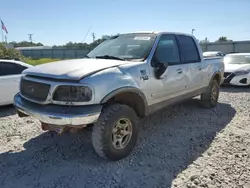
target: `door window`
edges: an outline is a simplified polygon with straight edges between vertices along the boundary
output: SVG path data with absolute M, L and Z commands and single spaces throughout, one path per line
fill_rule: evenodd
M 23 70 L 25 70 L 27 67 L 14 63 L 4 62 L 0 62 L 0 76 L 16 75 L 21 74 Z
M 192 63 L 201 62 L 200 56 L 195 42 L 193 38 L 189 36 L 181 35 L 179 35 L 178 38 L 179 43 L 182 54 L 182 62 L 185 63 Z
M 168 63 L 168 65 L 171 65 L 180 64 L 180 58 L 179 51 L 175 35 L 166 34 L 161 36 L 153 58 L 152 64 L 153 68 L 157 63 Z

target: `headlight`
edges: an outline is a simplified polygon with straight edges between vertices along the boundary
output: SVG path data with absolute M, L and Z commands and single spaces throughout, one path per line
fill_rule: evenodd
M 235 75 L 240 76 L 238 75 L 242 75 L 249 74 L 250 73 L 250 69 L 245 69 L 247 70 L 240 70 L 235 72 Z
M 89 87 L 83 86 L 58 86 L 53 96 L 53 100 L 57 101 L 74 102 L 86 102 L 91 100 L 92 96 L 92 91 Z

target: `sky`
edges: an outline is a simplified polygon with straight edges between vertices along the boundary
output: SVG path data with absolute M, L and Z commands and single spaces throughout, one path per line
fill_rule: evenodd
M 194 34 L 198 40 L 204 40 L 206 36 L 210 42 L 216 40 L 221 36 L 225 36 L 230 39 L 235 40 L 250 40 L 250 0 L 170 0 L 75 0 L 0 0 L 0 16 L 8 30 L 7 41 L 18 41 L 29 40 L 28 35 L 29 33 L 33 34 L 33 41 L 42 43 L 45 45 L 59 45 L 64 44 L 70 41 L 75 42 L 92 42 L 92 33 L 95 33 L 96 39 L 106 35 L 138 31 L 165 31 L 191 33 L 191 29 L 195 29 Z M 87 38 L 83 38 L 87 33 Z

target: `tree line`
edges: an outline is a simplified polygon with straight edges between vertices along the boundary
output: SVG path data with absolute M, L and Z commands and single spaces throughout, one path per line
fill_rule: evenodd
M 52 48 L 57 49 L 79 49 L 90 50 L 92 49 L 101 43 L 105 40 L 106 40 L 116 35 L 103 35 L 102 37 L 98 39 L 93 42 L 88 44 L 89 43 L 79 43 L 73 42 L 71 41 L 63 45 L 53 45 Z M 39 42 L 37 43 L 25 41 L 17 42 L 14 41 L 9 43 L 9 44 L 13 44 L 15 48 L 18 47 L 26 47 L 41 46 L 45 46 L 45 45 Z M 118 33 L 117 35 L 119 35 Z
M 231 40 L 224 36 L 219 37 L 217 40 L 213 41 L 215 42 L 231 42 L 234 40 Z M 210 43 L 210 41 L 208 40 L 202 40 L 198 42 L 200 42 L 200 44 Z
M 85 49 L 87 50 L 92 49 L 99 44 L 105 40 L 103 39 L 98 39 L 93 42 L 89 44 L 85 43 L 81 43 L 69 42 L 64 45 L 53 45 L 52 48 L 69 49 Z M 30 42 L 26 41 L 17 42 L 14 41 L 9 43 L 9 44 L 13 44 L 15 48 L 20 47 L 28 47 L 41 46 L 45 46 L 45 45 L 39 42 L 39 43 Z

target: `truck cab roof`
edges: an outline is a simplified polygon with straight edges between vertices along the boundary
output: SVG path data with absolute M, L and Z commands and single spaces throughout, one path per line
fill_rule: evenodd
M 136 33 L 153 34 L 159 35 L 164 34 L 169 34 L 184 35 L 194 37 L 193 35 L 186 33 L 179 32 L 165 31 L 137 31 L 135 32 L 122 33 L 125 34 L 131 34 Z

